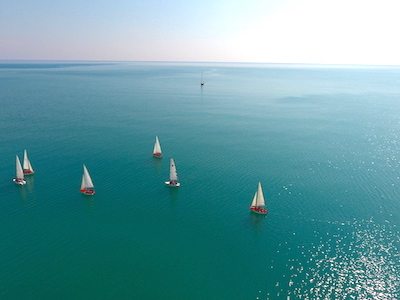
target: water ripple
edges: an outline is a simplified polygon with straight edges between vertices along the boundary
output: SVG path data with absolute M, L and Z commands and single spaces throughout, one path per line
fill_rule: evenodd
M 400 257 L 399 249 L 400 243 L 399 232 L 387 224 L 379 224 L 371 220 L 359 220 L 355 219 L 351 222 L 342 223 L 336 222 L 328 222 L 331 227 L 330 232 L 314 231 L 315 236 L 320 242 L 313 242 L 310 246 L 300 245 L 295 249 L 288 249 L 286 245 L 282 245 L 281 251 L 300 251 L 302 259 L 289 259 L 286 267 L 291 275 L 287 275 L 283 282 L 278 282 L 277 286 L 286 286 L 286 288 L 280 288 L 278 293 L 287 293 L 289 299 L 295 298 L 310 299 L 398 299 L 400 295 L 399 287 L 400 281 L 400 268 L 398 264 Z

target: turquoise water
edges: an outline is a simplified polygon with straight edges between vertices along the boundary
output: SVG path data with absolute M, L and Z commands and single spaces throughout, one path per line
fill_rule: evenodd
M 189 63 L 39 62 L 0 62 L 0 238 L 0 298 L 5 299 L 400 299 L 400 166 L 400 67 L 380 67 Z M 36 173 L 27 179 L 27 185 L 18 187 L 11 180 L 15 175 L 15 155 L 22 157 L 26 148 Z M 265 216 L 253 215 L 248 209 L 259 180 L 262 184 L 269 214 Z M 82 164 L 86 164 L 96 187 L 96 196 L 90 197 L 79 194 Z M 174 157 L 181 183 L 181 188 L 171 189 L 163 186 L 169 175 L 169 157 Z M 160 138 L 164 159 L 154 159 L 151 155 L 156 134 Z M 201 72 L 206 85 L 200 87 Z

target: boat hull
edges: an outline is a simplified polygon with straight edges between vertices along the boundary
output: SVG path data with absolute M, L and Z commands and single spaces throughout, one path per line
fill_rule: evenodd
M 268 211 L 266 209 L 258 207 L 250 207 L 250 210 L 254 213 L 264 215 L 268 214 Z
M 34 171 L 28 170 L 23 170 L 23 174 L 26 175 L 30 175 L 34 174 Z
M 162 158 L 162 154 L 160 153 L 153 153 L 153 155 L 152 153 L 153 157 L 158 158 Z
M 168 181 L 164 183 L 166 184 L 164 185 L 171 187 L 179 187 L 180 185 L 180 183 L 178 182 L 174 182 Z
M 25 185 L 26 183 L 27 182 L 23 179 L 19 178 L 14 178 L 13 180 L 15 184 L 20 185 Z
M 80 191 L 82 194 L 90 196 L 95 194 L 95 191 L 91 189 L 81 189 Z

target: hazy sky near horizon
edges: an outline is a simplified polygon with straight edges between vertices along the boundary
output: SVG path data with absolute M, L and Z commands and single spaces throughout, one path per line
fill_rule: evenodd
M 0 60 L 99 60 L 245 62 L 300 63 L 367 64 L 400 64 L 400 43 L 397 38 L 400 21 L 398 14 L 400 3 L 396 0 L 225 0 L 168 0 L 140 1 L 134 0 L 1 0 L 0 5 Z

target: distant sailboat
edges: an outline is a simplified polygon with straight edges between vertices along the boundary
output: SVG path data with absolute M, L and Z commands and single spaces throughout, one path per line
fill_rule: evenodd
M 260 181 L 258 184 L 258 188 L 254 196 L 252 203 L 250 207 L 250 210 L 258 214 L 266 214 L 269 212 L 264 208 L 265 206 L 265 202 L 261 185 Z
M 178 181 L 178 177 L 176 169 L 176 166 L 173 159 L 171 157 L 170 162 L 170 176 L 169 181 L 165 182 L 166 185 L 172 187 L 179 187 L 180 185 L 180 183 Z
M 14 182 L 19 185 L 23 185 L 27 183 L 26 182 L 24 178 L 24 175 L 22 167 L 18 156 L 16 156 L 16 178 L 13 179 Z
M 28 158 L 27 152 L 28 151 L 24 150 L 24 154 L 23 171 L 24 175 L 30 175 L 34 173 L 34 171 L 29 159 Z
M 153 151 L 153 156 L 157 158 L 162 158 L 162 153 L 161 148 L 158 137 L 157 135 L 156 138 L 155 143 Z
M 86 195 L 94 195 L 95 193 L 94 186 L 91 178 L 87 169 L 85 165 L 83 165 L 83 173 L 81 186 L 80 191 L 81 192 Z
M 201 74 L 201 78 L 200 85 L 203 86 L 204 86 L 203 75 L 203 71 Z

